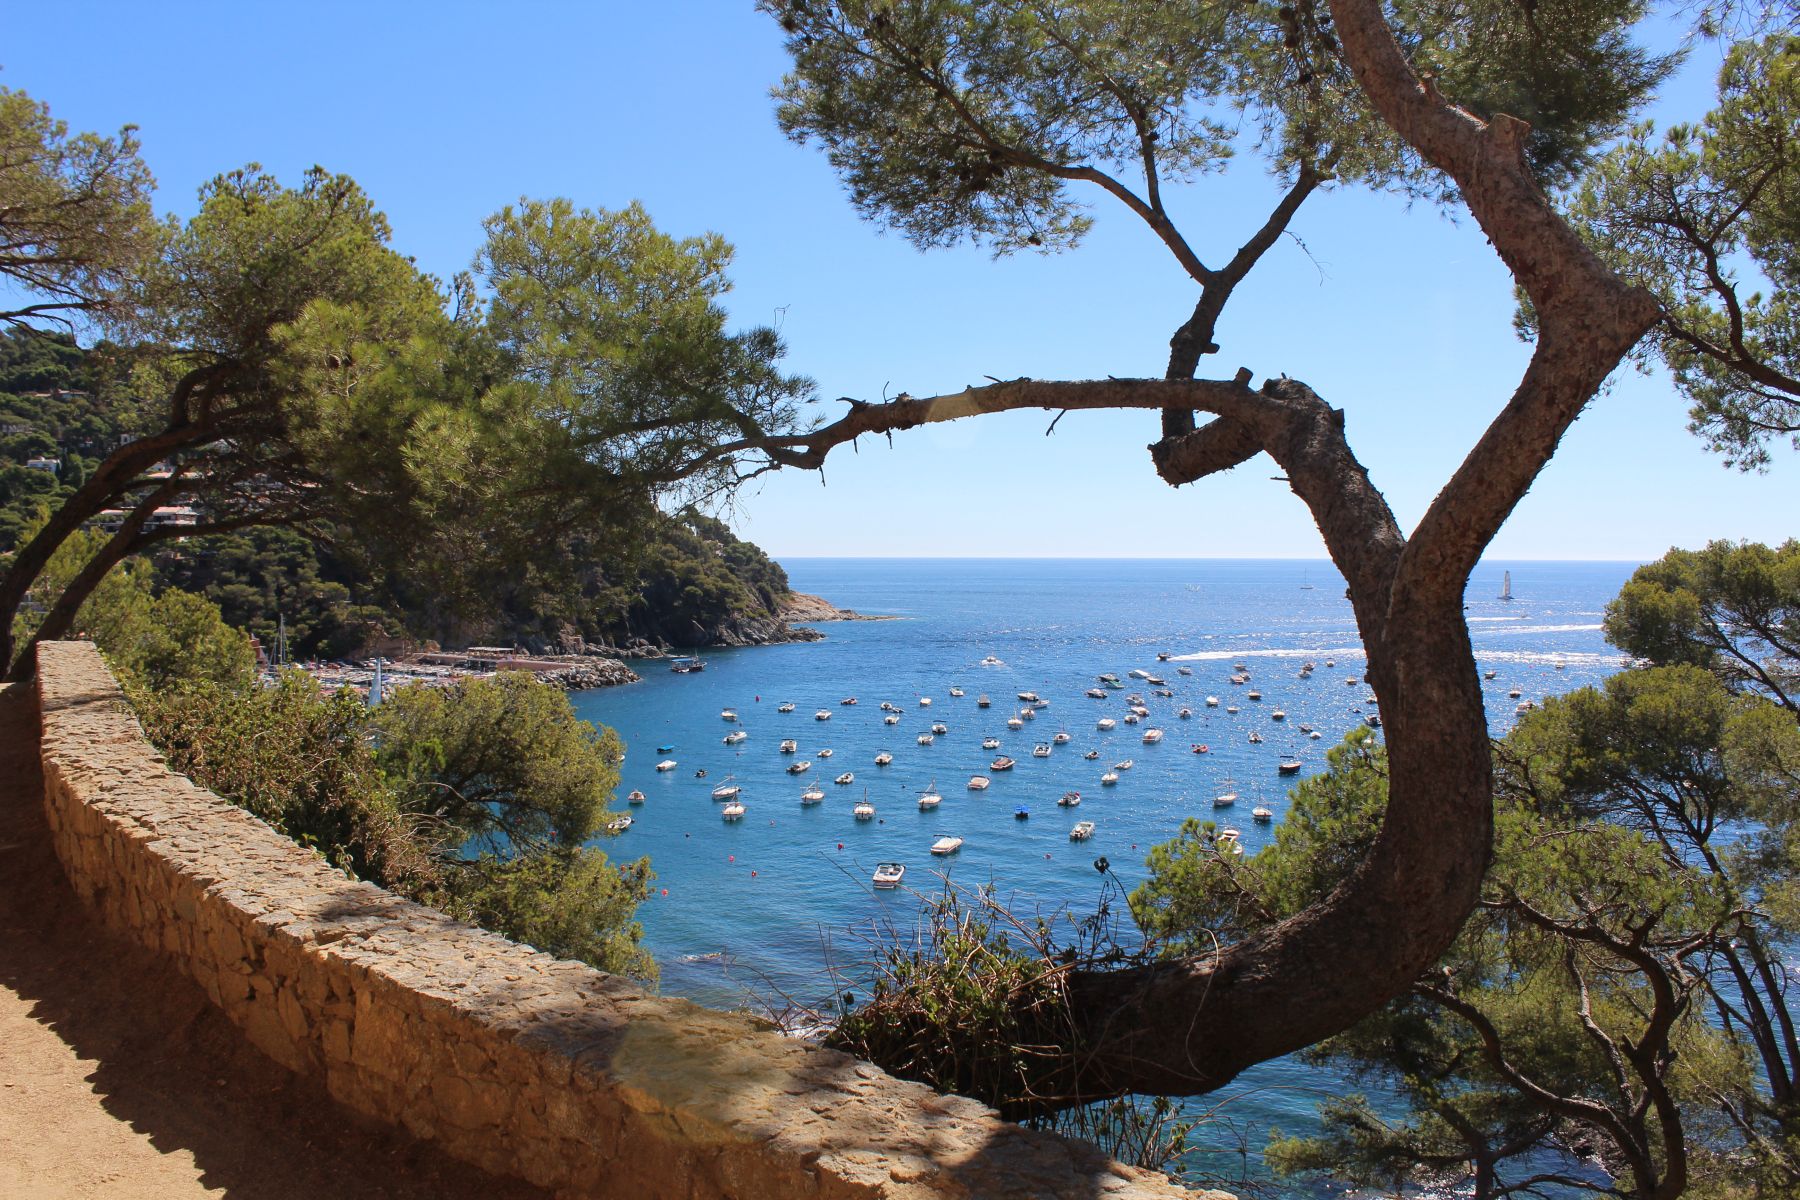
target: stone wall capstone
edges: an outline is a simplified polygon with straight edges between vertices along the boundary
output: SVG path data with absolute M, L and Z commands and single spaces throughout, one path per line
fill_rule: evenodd
M 333 1096 L 354 1110 L 400 1125 L 462 1160 L 575 1197 L 763 1200 L 777 1197 L 1009 1200 L 1143 1200 L 1194 1195 L 1157 1174 L 1116 1164 L 1088 1145 L 1022 1129 L 968 1098 L 941 1096 L 843 1054 L 782 1036 L 748 1018 L 650 994 L 633 984 L 469 926 L 345 875 L 254 817 L 169 770 L 146 740 L 95 648 L 83 642 L 39 646 L 38 695 L 46 807 L 57 853 L 77 894 L 111 927 L 174 958 L 262 1051 L 294 1071 L 322 1077 Z

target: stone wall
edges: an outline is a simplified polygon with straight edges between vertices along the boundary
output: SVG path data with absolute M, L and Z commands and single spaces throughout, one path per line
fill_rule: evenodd
M 1020 1129 L 967 1098 L 943 1097 L 846 1056 L 777 1035 L 747 1018 L 647 994 L 627 981 L 532 950 L 346 877 L 260 821 L 167 769 L 146 741 L 95 649 L 79 642 L 40 646 L 38 691 L 47 810 L 57 852 L 77 893 L 110 925 L 175 958 L 262 1051 L 294 1070 L 319 1075 L 341 1103 L 439 1142 L 447 1153 L 569 1196 L 756 1200 L 778 1197 L 1145 1199 L 1191 1195 L 1159 1176 L 1112 1163 L 1092 1147 Z

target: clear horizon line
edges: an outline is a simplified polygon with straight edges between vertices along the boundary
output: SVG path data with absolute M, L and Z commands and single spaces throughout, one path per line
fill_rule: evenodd
M 845 554 L 794 554 L 765 551 L 772 559 L 805 559 L 827 561 L 1099 561 L 1126 562 L 1278 562 L 1317 563 L 1335 567 L 1329 557 L 1269 556 L 1178 556 L 1090 555 L 947 554 L 917 555 Z M 1655 561 L 1659 555 L 1650 558 L 1512 557 L 1479 560 L 1478 566 L 1494 563 L 1561 563 L 1640 564 Z

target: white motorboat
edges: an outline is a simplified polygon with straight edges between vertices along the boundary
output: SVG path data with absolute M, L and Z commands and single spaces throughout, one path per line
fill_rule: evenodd
M 917 743 L 922 746 L 927 746 L 933 744 L 935 738 L 933 734 L 928 732 L 917 735 Z
M 834 783 L 838 785 L 848 785 L 854 783 L 854 774 L 851 772 L 845 772 L 834 778 Z
M 1110 730 L 1116 727 L 1115 719 L 1102 717 L 1096 722 L 1096 728 L 1102 731 Z
M 875 806 L 865 798 L 853 807 L 853 816 L 858 820 L 868 820 L 873 818 L 876 814 Z
M 815 785 L 802 793 L 799 800 L 804 806 L 822 802 L 826 798 L 823 790 Z
M 949 693 L 952 697 L 961 698 L 966 694 L 963 688 L 954 686 L 949 689 Z
M 903 864 L 887 862 L 877 864 L 872 877 L 872 887 L 879 889 L 891 889 L 900 886 L 905 874 L 906 868 Z
M 1219 707 L 1220 701 L 1218 697 L 1213 695 L 1208 695 L 1205 700 L 1206 707 Z
M 1263 697 L 1260 691 L 1252 689 L 1247 694 L 1247 698 L 1252 701 L 1261 701 Z
M 932 698 L 927 696 L 920 696 L 918 699 L 918 705 L 921 707 L 929 707 L 932 703 Z
M 786 769 L 787 773 L 797 775 L 805 772 L 811 768 L 811 761 L 802 759 L 791 763 Z
M 854 706 L 859 703 L 858 698 L 853 696 L 844 698 L 840 700 L 840 706 Z
M 1322 734 L 1317 731 L 1313 731 L 1308 734 L 1309 739 L 1314 740 L 1319 740 L 1322 738 Z
M 1000 741 L 997 737 L 991 736 L 983 738 L 982 745 L 983 750 L 997 750 L 1000 746 Z
M 918 803 L 922 811 L 936 808 L 942 801 L 942 796 L 937 792 L 933 783 L 920 795 Z
M 1152 694 L 1160 698 L 1173 698 L 1174 692 L 1166 687 L 1153 690 Z
M 1192 715 L 1191 711 L 1188 707 L 1183 707 L 1178 710 L 1177 714 L 1178 718 L 1184 720 L 1191 719 Z
M 1072 740 L 1072 736 L 1065 730 L 1059 730 L 1052 738 L 1053 743 L 1059 745 L 1067 744 Z
M 950 835 L 938 838 L 933 843 L 929 851 L 935 855 L 948 855 L 956 852 L 964 845 L 964 839 L 959 836 Z
M 632 790 L 627 797 L 627 803 L 634 805 L 640 805 L 646 802 L 645 794 L 639 790 Z
M 1113 771 L 1108 771 L 1101 776 L 1101 780 L 1102 785 L 1109 786 L 1115 785 L 1119 779 L 1119 775 Z
M 1019 716 L 1024 720 L 1035 720 L 1036 716 L 1036 712 L 1034 708 L 1028 707 L 1019 709 Z
M 987 695 L 983 694 L 977 697 L 978 708 L 987 709 L 991 704 L 991 700 Z
M 1252 819 L 1259 823 L 1268 823 L 1272 821 L 1274 813 L 1268 808 L 1260 805 L 1252 809 Z
M 1191 676 L 1193 673 L 1192 669 L 1186 666 L 1178 666 L 1177 671 L 1178 675 L 1185 676 Z
M 712 789 L 711 796 L 713 800 L 729 800 L 739 795 L 742 790 L 740 786 L 726 781 Z
M 1050 744 L 1044 743 L 1039 743 L 1034 745 L 1032 753 L 1034 757 L 1047 758 L 1051 756 L 1052 748 Z
M 747 732 L 740 729 L 726 735 L 722 740 L 724 744 L 733 745 L 746 741 L 748 736 Z
M 622 814 L 607 822 L 607 829 L 613 833 L 622 833 L 633 825 L 633 817 L 628 814 Z
M 1099 759 L 1099 750 L 1091 749 L 1083 754 L 1084 760 L 1091 761 Z
M 1516 685 L 1508 691 L 1509 698 L 1518 699 L 1522 694 L 1522 689 Z
M 734 722 L 738 720 L 738 715 L 735 710 L 729 708 L 722 710 L 720 715 L 722 719 L 728 722 Z
M 785 739 L 780 742 L 778 749 L 780 753 L 787 754 L 797 753 L 797 741 L 794 739 Z
M 783 702 L 777 706 L 777 713 L 790 713 L 795 711 L 796 706 L 791 702 Z
M 888 701 L 882 701 L 879 706 L 880 710 L 884 712 L 900 712 L 899 707 Z
M 1157 744 L 1163 739 L 1164 735 L 1163 731 L 1158 728 L 1149 728 L 1143 734 L 1141 740 L 1145 744 Z
M 1137 725 L 1142 719 L 1139 713 L 1133 711 L 1127 713 L 1123 720 L 1126 725 Z
M 832 757 L 835 752 L 830 748 L 823 748 L 816 752 L 816 757 L 823 759 L 828 759 Z
M 1081 796 L 1079 792 L 1073 790 L 1064 793 L 1057 801 L 1059 806 L 1068 807 L 1073 807 L 1078 806 L 1081 802 Z
M 1075 824 L 1070 830 L 1069 837 L 1071 841 L 1084 841 L 1090 839 L 1093 834 L 1095 826 L 1093 821 L 1083 820 Z
M 1270 713 L 1271 719 L 1275 721 L 1281 721 L 1285 720 L 1287 715 L 1284 710 L 1277 708 Z
M 1004 662 L 994 655 L 990 654 L 981 659 L 980 665 L 987 666 L 1003 666 Z
M 940 736 L 944 735 L 948 733 L 948 728 L 946 724 L 942 723 L 934 723 L 930 730 L 932 734 Z
M 1029 703 L 1037 701 L 1039 697 L 1034 691 L 1021 691 L 1016 694 L 1018 699 Z
M 889 714 L 883 718 L 884 724 L 892 726 L 898 724 L 900 720 L 899 716 L 895 714 Z
M 747 810 L 743 803 L 736 801 L 732 801 L 721 810 L 722 820 L 733 821 L 741 818 Z
M 893 760 L 892 754 L 886 751 L 880 751 L 873 760 L 876 766 L 888 766 Z
M 818 721 L 828 721 L 832 718 L 832 714 L 828 710 L 820 709 L 815 712 L 814 719 Z
M 1084 694 L 1088 697 L 1096 699 L 1105 699 L 1107 694 L 1104 689 L 1097 687 L 1086 689 Z
M 1236 714 L 1240 712 L 1239 706 L 1235 705 L 1231 705 L 1226 708 L 1227 714 Z
M 1011 770 L 1015 765 L 1015 760 L 1003 754 L 996 757 L 990 764 L 990 769 L 994 771 L 1000 771 Z
M 1278 764 L 1278 775 L 1295 775 L 1301 771 L 1303 764 L 1297 757 L 1287 756 Z
M 1259 732 L 1253 731 L 1248 736 L 1248 741 L 1253 744 L 1261 744 L 1264 740 L 1262 736 Z
M 987 789 L 990 785 L 991 781 L 987 776 L 978 774 L 971 777 L 967 785 L 968 790 L 973 790 L 978 791 Z
M 1131 669 L 1128 673 L 1129 677 L 1147 680 L 1151 678 L 1150 672 L 1141 669 Z
M 1241 856 L 1244 852 L 1239 840 L 1240 836 L 1239 831 L 1234 828 L 1227 827 L 1220 830 L 1215 839 L 1215 846 L 1221 854 L 1229 856 Z
M 1024 722 L 1022 718 L 1015 716 L 1008 719 L 1006 723 L 1008 728 L 1014 730 L 1018 730 L 1023 728 Z
M 1165 687 L 1167 682 L 1164 678 L 1151 674 L 1147 674 L 1143 677 L 1145 682 L 1155 687 Z
M 1134 765 L 1134 760 L 1130 759 L 1126 759 L 1114 764 L 1114 771 L 1124 771 L 1132 769 Z

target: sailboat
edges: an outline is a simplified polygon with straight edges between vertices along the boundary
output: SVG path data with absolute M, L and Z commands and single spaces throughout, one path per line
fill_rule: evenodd
M 1503 571 L 1503 585 L 1502 590 L 1498 598 L 1503 601 L 1509 601 L 1513 600 L 1512 588 L 1510 575 L 1510 571 Z

